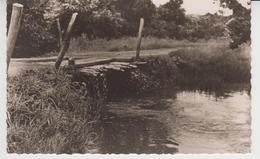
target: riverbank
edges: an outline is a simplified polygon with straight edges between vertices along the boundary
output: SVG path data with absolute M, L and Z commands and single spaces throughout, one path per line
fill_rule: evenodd
M 125 71 L 117 70 L 98 69 L 99 71 L 95 73 L 86 74 L 72 68 L 64 68 L 57 72 L 52 69 L 48 69 L 44 68 L 37 70 L 26 71 L 18 76 L 8 77 L 8 84 L 7 111 L 8 117 L 7 121 L 8 125 L 7 132 L 8 152 L 13 153 L 92 153 L 95 149 L 95 143 L 99 136 L 93 130 L 99 120 L 101 107 L 104 107 L 106 101 L 119 99 L 120 97 L 141 94 L 168 86 L 176 80 L 176 66 L 173 62 L 170 67 L 170 63 L 166 62 L 166 58 L 161 57 L 159 58 L 150 57 L 145 60 L 147 63 L 142 67 Z
M 57 72 L 51 69 L 44 69 L 28 71 L 20 75 L 13 77 L 8 77 L 7 103 L 8 125 L 7 132 L 8 152 L 15 153 L 95 153 L 96 142 L 99 137 L 95 130 L 100 117 L 100 111 L 107 101 L 114 101 L 124 97 L 145 94 L 174 85 L 185 85 L 188 87 L 195 86 L 200 88 L 206 90 L 212 87 L 219 87 L 222 82 L 238 83 L 240 82 L 247 83 L 250 87 L 250 62 L 249 47 L 246 45 L 234 50 L 230 50 L 226 47 L 218 47 L 213 45 L 207 46 L 191 47 L 171 54 L 158 57 L 147 57 L 143 59 L 146 63 L 133 69 L 121 70 L 110 69 L 94 68 L 95 73 L 87 73 L 76 71 L 70 68 Z

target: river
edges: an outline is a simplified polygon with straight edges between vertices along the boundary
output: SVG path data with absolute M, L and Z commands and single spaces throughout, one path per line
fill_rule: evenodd
M 108 103 L 105 110 L 104 109 L 101 116 L 102 118 L 101 127 L 103 129 L 97 152 L 102 153 L 168 153 L 172 154 L 179 153 L 246 153 L 250 152 L 250 137 L 251 133 L 250 128 L 251 123 L 250 110 L 250 100 L 249 89 L 237 84 L 234 88 L 233 84 L 232 86 L 209 91 L 205 91 L 197 89 L 189 90 L 190 89 L 171 88 L 155 93 L 143 96 L 122 99 Z

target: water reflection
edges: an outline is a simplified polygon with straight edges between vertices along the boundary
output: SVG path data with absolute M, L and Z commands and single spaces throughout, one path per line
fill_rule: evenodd
M 241 89 L 241 85 L 236 89 L 230 89 L 226 88 L 225 90 L 212 92 L 213 91 L 192 90 L 171 88 L 166 90 L 145 96 L 125 99 L 118 102 L 114 102 L 108 103 L 105 110 L 103 110 L 102 118 L 103 136 L 100 141 L 100 153 L 181 153 L 235 153 L 233 152 L 245 153 L 250 151 L 250 97 L 246 88 Z
M 103 139 L 101 145 L 101 149 L 102 153 L 161 153 L 175 153 L 177 150 L 176 146 L 178 144 L 173 142 L 166 140 L 167 134 L 167 129 L 164 124 L 156 120 L 152 119 L 148 119 L 144 117 L 115 117 L 114 115 L 110 114 L 108 119 L 103 120 L 104 126 L 104 134 Z

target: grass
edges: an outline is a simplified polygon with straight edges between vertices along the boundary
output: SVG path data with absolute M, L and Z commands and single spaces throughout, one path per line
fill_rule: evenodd
M 195 82 L 197 86 L 205 85 L 208 81 L 217 87 L 219 84 L 224 83 L 245 82 L 250 83 L 251 74 L 250 73 L 251 66 L 250 63 L 251 60 L 250 55 L 250 48 L 249 44 L 243 44 L 238 48 L 233 50 L 229 49 L 228 44 L 222 45 L 211 43 L 207 43 L 203 46 L 199 46 L 191 47 L 184 48 L 176 52 L 172 52 L 170 56 L 175 56 L 180 61 L 179 70 L 180 74 L 179 81 L 183 82 L 187 85 L 191 84 Z
M 95 148 L 95 142 L 97 141 L 98 137 L 94 130 L 95 124 L 99 116 L 99 103 L 94 101 L 86 96 L 86 91 L 84 83 L 73 82 L 70 76 L 62 71 L 58 73 L 52 70 L 32 70 L 18 76 L 8 78 L 7 117 L 7 137 L 8 147 L 7 149 L 9 153 L 85 153 L 92 152 Z
M 127 51 L 136 50 L 136 41 L 137 41 L 136 37 L 124 37 L 117 39 L 105 40 L 107 39 L 98 39 L 90 40 L 84 35 L 80 36 L 82 37 L 75 38 L 71 40 L 70 47 L 68 52 L 73 53 L 79 53 L 91 51 Z M 154 37 L 143 37 L 142 40 L 142 44 L 141 46 L 142 50 L 147 50 L 156 49 L 167 48 L 184 47 L 198 45 L 205 45 L 203 44 L 207 41 L 203 40 L 202 40 L 195 42 L 191 42 L 187 40 L 178 40 L 166 38 L 162 38 L 162 39 Z M 219 40 L 210 40 L 206 42 L 208 43 L 213 43 L 224 44 L 223 40 L 221 39 L 217 39 Z

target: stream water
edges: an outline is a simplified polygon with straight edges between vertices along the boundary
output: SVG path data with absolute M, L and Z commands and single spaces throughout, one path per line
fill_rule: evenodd
M 108 103 L 102 114 L 102 120 L 101 125 L 103 129 L 102 136 L 98 148 L 98 153 L 172 153 L 246 153 L 250 152 L 250 125 L 251 120 L 250 115 L 250 98 L 249 91 L 240 85 L 236 86 L 221 88 L 211 91 L 189 90 L 171 88 L 149 95 L 124 99 Z

